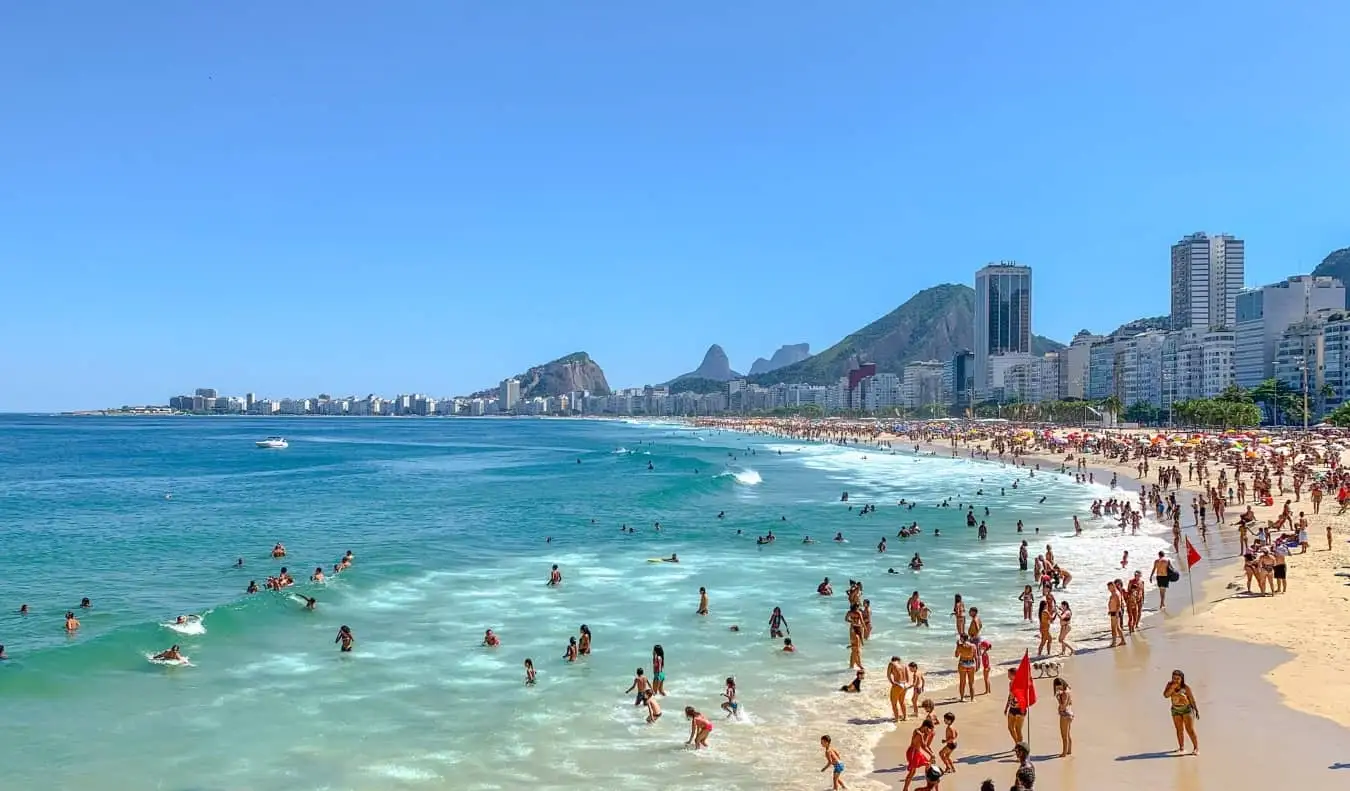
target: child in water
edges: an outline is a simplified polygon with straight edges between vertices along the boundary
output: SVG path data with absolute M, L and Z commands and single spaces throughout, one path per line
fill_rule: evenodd
M 648 713 L 646 720 L 647 724 L 653 724 L 659 719 L 662 714 L 660 706 L 653 691 L 649 689 L 643 693 L 643 697 Z
M 788 637 L 783 639 L 783 652 L 795 652 L 796 650 L 795 646 L 793 645 L 792 638 Z
M 733 677 L 726 678 L 726 686 L 723 695 L 726 700 L 721 704 L 721 708 L 728 713 L 728 718 L 734 716 L 738 717 L 739 703 L 735 700 L 736 696 L 736 684 Z
M 525 684 L 528 686 L 533 686 L 536 682 L 536 671 L 531 658 L 526 658 L 524 661 L 525 675 Z
M 714 725 L 701 713 L 696 710 L 691 706 L 685 706 L 685 717 L 690 720 L 690 735 L 686 742 L 687 745 L 691 744 L 697 748 L 708 748 L 707 740 Z
M 832 789 L 847 789 L 842 779 L 844 768 L 839 752 L 832 745 L 830 735 L 823 735 L 820 739 L 820 744 L 824 750 L 825 764 L 820 771 L 824 772 L 833 768 Z

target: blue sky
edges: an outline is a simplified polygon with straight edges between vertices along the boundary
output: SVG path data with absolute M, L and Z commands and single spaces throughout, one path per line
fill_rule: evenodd
M 1167 310 L 1168 245 L 1190 231 L 1232 232 L 1246 239 L 1249 285 L 1309 270 L 1330 250 L 1350 244 L 1350 51 L 1343 45 L 1350 9 L 1333 2 L 734 3 L 179 2 L 7 4 L 0 29 L 0 412 L 154 402 L 200 385 L 261 394 L 466 392 L 572 350 L 589 350 L 617 386 L 659 381 L 693 368 L 716 341 L 742 370 L 783 343 L 808 341 L 819 351 L 937 282 L 969 282 L 988 260 L 1015 259 L 1035 267 L 1034 330 L 1059 339 Z

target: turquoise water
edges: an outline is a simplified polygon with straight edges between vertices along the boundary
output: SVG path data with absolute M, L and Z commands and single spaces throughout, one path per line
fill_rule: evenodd
M 1021 622 L 1014 522 L 1024 518 L 1032 547 L 1050 542 L 1088 601 L 1074 602 L 1080 631 L 1100 621 L 1099 580 L 1118 575 L 1122 549 L 1143 562 L 1164 543 L 1155 535 L 1124 537 L 1094 527 L 1073 540 L 1070 517 L 1108 490 L 980 462 L 915 457 L 670 426 L 572 420 L 0 418 L 0 638 L 12 659 L 0 665 L 0 764 L 9 788 L 168 789 L 579 789 L 820 788 L 818 736 L 830 731 L 852 768 L 870 767 L 869 747 L 889 725 L 846 725 L 880 713 L 880 697 L 833 693 L 848 678 L 844 598 L 813 595 L 820 578 L 863 580 L 876 612 L 866 655 L 875 688 L 892 652 L 944 671 L 951 663 L 951 595 L 980 607 L 998 660 L 1034 642 Z M 667 656 L 666 717 L 650 727 L 623 691 L 658 642 Z M 285 564 L 319 608 L 308 613 L 287 593 L 243 593 Z M 990 541 L 979 543 L 955 510 L 932 507 L 946 496 L 991 507 Z M 686 751 L 683 706 L 696 705 L 717 723 L 709 751 Z M 782 606 L 800 652 L 784 656 L 764 625 L 773 606 Z M 594 655 L 572 666 L 561 660 L 568 639 L 583 622 L 594 632 Z M 913 630 L 903 602 L 915 588 L 932 604 L 934 629 Z M 737 677 L 744 717 L 727 723 L 718 708 L 723 679 Z M 322 586 L 304 582 L 317 564 L 329 569 L 349 549 L 356 566 Z M 204 635 L 180 635 L 160 625 L 183 613 L 204 613 Z M 194 667 L 164 667 L 145 658 L 177 641 Z M 94 601 L 75 637 L 64 634 L 62 615 L 86 596 Z M 353 627 L 357 649 L 343 656 L 332 642 L 341 623 Z M 928 564 L 923 572 L 888 575 L 916 550 Z M 253 442 L 270 433 L 288 437 L 287 450 L 258 450 Z M 878 512 L 861 517 L 839 498 L 846 489 L 853 504 L 876 502 Z M 917 519 L 928 535 L 900 541 L 895 531 Z M 712 615 L 695 617 L 699 585 L 709 589 Z M 522 685 L 525 656 L 538 666 L 538 686 Z M 554 562 L 566 576 L 559 590 L 543 585 Z M 487 627 L 504 640 L 497 650 L 479 647 Z M 754 539 L 772 529 L 781 540 L 763 548 Z M 283 562 L 268 556 L 278 540 L 289 549 Z M 878 787 L 851 771 L 853 788 Z M 647 563 L 675 552 L 680 565 Z M 912 511 L 896 507 L 900 497 L 922 503 Z

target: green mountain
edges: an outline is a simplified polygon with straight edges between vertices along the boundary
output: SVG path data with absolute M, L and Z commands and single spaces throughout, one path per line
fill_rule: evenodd
M 1328 276 L 1337 278 L 1344 284 L 1350 287 L 1350 247 L 1336 250 L 1329 254 L 1311 273 L 1315 276 Z M 1347 291 L 1347 302 L 1346 307 L 1350 308 L 1350 291 Z
M 924 360 L 948 361 L 960 350 L 973 348 L 975 292 L 971 287 L 960 284 L 943 284 L 920 291 L 895 310 L 855 332 L 829 348 L 802 361 L 749 378 L 750 382 L 765 385 L 782 383 L 832 384 L 847 373 L 855 355 L 862 362 L 876 362 L 878 372 L 900 373 L 906 363 Z M 1040 336 L 1032 336 L 1032 353 L 1041 354 L 1062 349 L 1064 345 Z
M 1164 315 L 1136 319 L 1122 325 L 1112 332 L 1110 336 L 1129 337 L 1150 330 L 1161 330 L 1166 331 L 1171 329 L 1171 315 Z
M 686 375 L 669 382 L 667 386 L 670 393 L 682 393 L 691 392 L 701 394 L 727 391 L 727 382 L 723 381 L 690 375 Z

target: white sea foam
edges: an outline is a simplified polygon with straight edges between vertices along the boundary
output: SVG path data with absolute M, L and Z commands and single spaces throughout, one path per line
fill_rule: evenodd
M 161 623 L 163 627 L 184 635 L 201 635 L 206 634 L 206 629 L 202 620 L 193 616 L 188 618 L 184 623 L 171 622 Z

